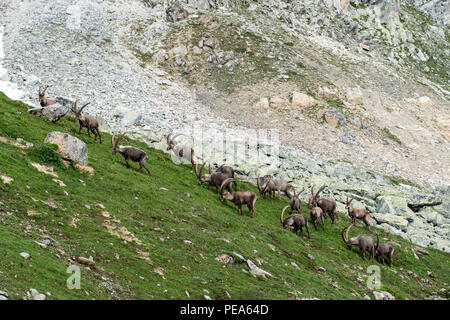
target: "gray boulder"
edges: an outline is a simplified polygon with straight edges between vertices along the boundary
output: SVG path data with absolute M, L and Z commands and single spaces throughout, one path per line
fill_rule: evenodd
M 186 19 L 188 17 L 188 13 L 181 5 L 178 1 L 176 1 L 171 4 L 170 4 L 166 10 L 166 17 L 169 22 L 176 22 L 180 20 Z
M 62 158 L 73 161 L 82 165 L 88 165 L 88 149 L 85 143 L 77 138 L 66 133 L 56 132 L 50 132 L 45 139 L 44 143 L 55 144 L 58 146 L 58 152 Z
M 69 112 L 69 108 L 66 107 L 58 103 L 45 107 L 40 107 L 29 109 L 28 112 L 30 113 L 49 120 L 53 122 L 57 122 L 58 121 Z

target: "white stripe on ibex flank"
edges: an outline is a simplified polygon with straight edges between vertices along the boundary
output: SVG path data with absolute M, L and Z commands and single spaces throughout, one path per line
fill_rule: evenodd
M 0 91 L 4 93 L 7 97 L 13 100 L 19 100 L 24 97 L 25 93 L 21 90 L 17 88 L 15 84 L 8 81 L 2 80 L 1 79 L 8 79 L 7 76 L 7 70 L 3 67 L 2 66 L 2 62 L 4 58 L 5 54 L 4 55 L 3 40 L 4 27 L 0 26 Z

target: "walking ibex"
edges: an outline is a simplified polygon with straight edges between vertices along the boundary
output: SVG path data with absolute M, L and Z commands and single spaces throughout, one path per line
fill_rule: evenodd
M 111 138 L 112 149 L 112 154 L 121 153 L 125 160 L 128 168 L 130 168 L 129 159 L 135 162 L 139 162 L 140 166 L 140 170 L 144 167 L 150 177 L 151 175 L 150 171 L 146 165 L 146 161 L 148 158 L 145 152 L 135 147 L 129 146 L 119 146 L 118 143 L 124 138 L 124 133 L 117 138 L 117 141 L 115 141 L 115 134 Z
M 319 207 L 318 206 L 314 196 L 311 196 L 308 202 L 308 211 L 310 215 L 312 221 L 314 225 L 316 232 L 317 230 L 317 224 L 320 219 L 322 222 L 322 226 L 323 230 L 325 229 L 324 224 L 324 214 L 321 208 Z
M 220 186 L 220 201 L 228 200 L 233 203 L 238 207 L 238 212 L 240 216 L 242 213 L 242 206 L 246 204 L 253 219 L 255 208 L 255 204 L 258 198 L 255 192 L 249 191 L 245 191 L 227 192 L 223 195 L 223 188 L 228 185 L 229 186 L 233 182 L 237 182 L 232 178 L 227 178 Z
M 386 243 L 380 243 L 378 233 L 377 235 L 377 243 L 375 249 L 375 257 L 376 255 L 378 261 L 383 263 L 384 266 L 385 264 L 385 255 L 389 260 L 389 266 L 392 267 L 393 257 L 394 252 L 395 250 L 390 244 Z
M 265 175 L 264 178 L 265 182 L 260 190 L 260 194 L 264 195 L 267 193 L 271 194 L 275 194 L 275 192 L 278 192 L 278 196 L 280 197 L 282 191 L 290 200 L 292 196 L 290 192 L 293 187 L 292 185 L 287 182 L 283 180 L 276 180 L 270 175 Z M 259 178 L 257 182 L 259 183 Z
M 354 200 L 353 196 L 349 202 L 348 197 L 346 197 L 346 208 L 348 211 L 349 216 L 352 220 L 352 223 L 355 224 L 356 219 L 361 220 L 365 223 L 367 230 L 370 230 L 370 220 L 371 216 L 368 210 L 355 208 L 350 203 Z
M 86 106 L 90 104 L 91 103 L 87 103 L 84 105 L 78 110 L 77 107 L 77 101 L 75 101 L 72 111 L 75 115 L 75 117 L 74 122 L 78 121 L 80 126 L 79 128 L 79 132 L 78 133 L 80 134 L 83 127 L 86 127 L 88 132 L 88 136 L 90 137 L 90 132 L 92 132 L 95 136 L 95 142 L 97 139 L 97 135 L 99 136 L 100 140 L 100 144 L 102 143 L 101 136 L 99 130 L 99 124 L 97 120 L 93 117 L 89 115 L 85 115 L 81 113 Z

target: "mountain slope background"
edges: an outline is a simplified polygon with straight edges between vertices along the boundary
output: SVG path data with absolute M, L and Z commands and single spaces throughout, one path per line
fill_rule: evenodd
M 449 281 L 449 254 L 429 247 L 427 255 L 421 254 L 417 247 L 404 239 L 378 230 L 382 241 L 390 241 L 395 247 L 395 260 L 392 269 L 375 262 L 381 268 L 381 288 L 369 289 L 367 284 L 369 261 L 360 259 L 357 249 L 347 250 L 339 233 L 350 221 L 341 211 L 336 226 L 326 220 L 325 230 L 315 231 L 310 222 L 311 240 L 280 227 L 279 212 L 288 202 L 286 196 L 276 200 L 258 199 L 254 219 L 246 214 L 239 216 L 233 204 L 220 202 L 218 194 L 199 185 L 190 166 L 175 165 L 167 154 L 130 139 L 129 143 L 147 151 L 152 178 L 139 171 L 135 162 L 129 170 L 120 155 L 112 156 L 108 133 L 103 135 L 104 144 L 97 143 L 84 132 L 77 134 L 78 126 L 69 116 L 55 124 L 27 113 L 28 106 L 18 101 L 12 101 L 0 92 L 0 239 L 0 295 L 9 299 L 27 298 L 31 288 L 51 299 L 337 299 L 374 298 L 374 291 L 387 291 L 397 299 L 448 299 Z M 89 167 L 78 167 L 73 163 L 64 163 L 50 146 L 43 144 L 44 137 L 51 131 L 67 132 L 85 142 L 89 150 Z M 65 284 L 72 273 L 66 273 L 71 265 L 80 266 L 82 288 L 69 290 Z M 251 274 L 250 262 L 270 274 L 264 277 Z M 351 236 L 367 232 L 359 222 L 350 232 Z M 239 190 L 249 189 L 256 192 L 255 186 L 239 180 Z M 79 258 L 91 258 L 92 263 Z

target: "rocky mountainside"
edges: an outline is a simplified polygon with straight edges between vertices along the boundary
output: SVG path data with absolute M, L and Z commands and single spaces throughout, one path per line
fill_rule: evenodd
M 38 86 L 49 85 L 48 95 L 66 101 L 92 101 L 86 111 L 98 117 L 105 131 L 125 131 L 159 149 L 165 149 L 164 136 L 175 130 L 192 133 L 192 127 L 200 127 L 209 134 L 194 137 L 196 149 L 202 146 L 207 160 L 221 165 L 224 155 L 214 156 L 211 137 L 222 135 L 225 128 L 246 132 L 251 129 L 277 129 L 281 145 L 276 164 L 271 161 L 271 152 L 262 145 L 257 145 L 264 158 L 255 165 L 239 158 L 233 165 L 250 180 L 268 173 L 290 180 L 299 188 L 326 183 L 329 187 L 327 192 L 339 201 L 339 210 L 343 213 L 346 195 L 353 195 L 357 206 L 371 210 L 375 224 L 422 245 L 450 251 L 450 168 L 450 118 L 448 60 L 449 52 L 448 1 L 351 1 L 347 0 L 297 1 L 278 0 L 244 1 L 224 0 L 142 1 L 133 0 L 111 1 L 68 0 L 23 2 L 14 0 L 5 0 L 0 4 L 4 54 L 0 79 L 12 82 L 26 94 L 21 99 L 35 102 Z M 192 143 L 185 136 L 181 141 Z

